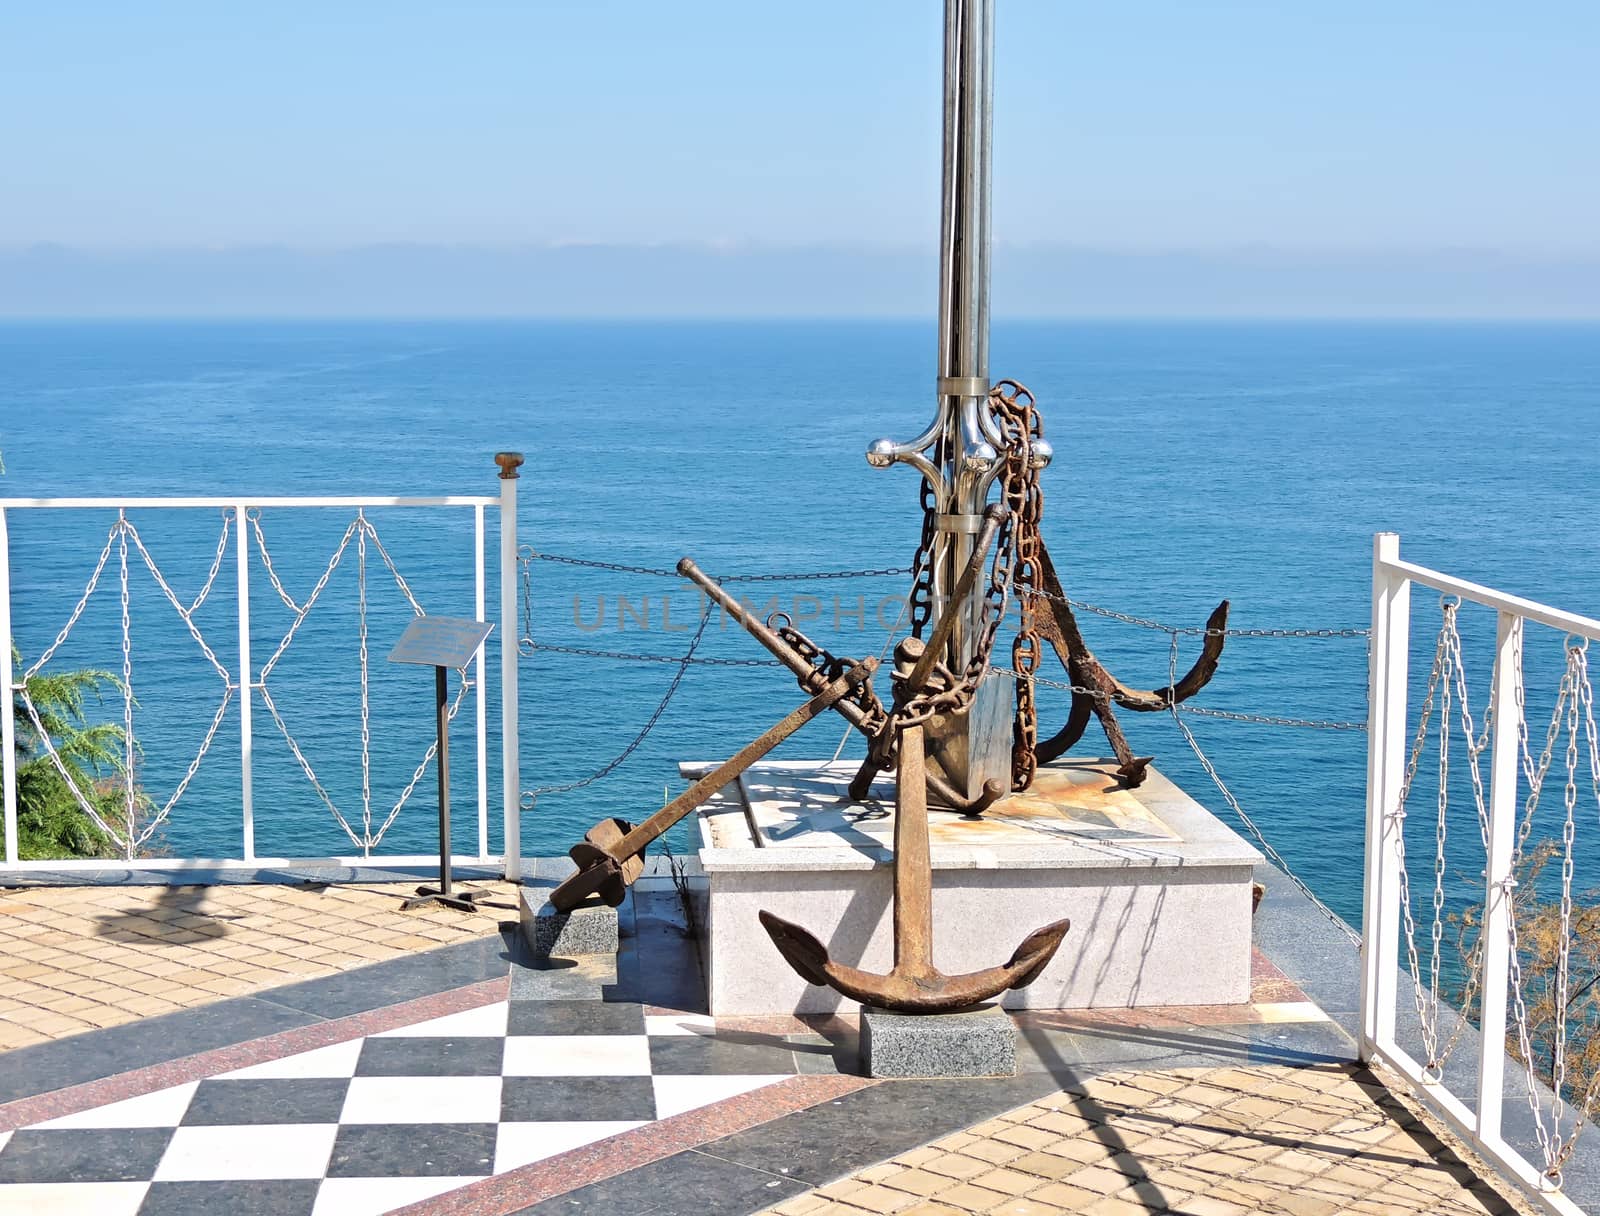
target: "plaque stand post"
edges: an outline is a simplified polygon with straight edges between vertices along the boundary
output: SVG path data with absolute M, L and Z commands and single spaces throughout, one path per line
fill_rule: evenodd
M 454 890 L 451 872 L 451 836 L 449 794 L 449 727 L 448 672 L 452 667 L 463 670 L 473 659 L 492 627 L 486 623 L 423 615 L 413 620 L 389 656 L 390 661 L 432 666 L 435 674 L 436 759 L 438 796 L 440 876 L 438 886 L 419 885 L 416 896 L 402 902 L 403 911 L 434 903 L 465 911 L 477 911 L 479 901 L 491 899 L 493 893 L 482 889 Z

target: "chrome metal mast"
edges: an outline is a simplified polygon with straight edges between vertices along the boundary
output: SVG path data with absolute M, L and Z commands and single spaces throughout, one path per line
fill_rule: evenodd
M 876 468 L 903 462 L 918 470 L 932 488 L 938 526 L 930 552 L 935 616 L 969 556 L 982 511 L 1000 467 L 1003 439 L 988 407 L 989 290 L 994 0 L 945 0 L 944 88 L 937 415 L 924 433 L 904 444 L 881 438 L 870 446 L 867 459 Z M 997 779 L 1010 789 L 1011 682 L 1005 678 L 986 679 L 969 713 L 930 725 L 928 762 L 969 799 L 978 797 L 986 781 Z M 947 663 L 959 675 L 971 655 L 982 600 L 976 600 L 948 644 Z M 1034 453 L 1038 464 L 1048 457 L 1048 447 Z

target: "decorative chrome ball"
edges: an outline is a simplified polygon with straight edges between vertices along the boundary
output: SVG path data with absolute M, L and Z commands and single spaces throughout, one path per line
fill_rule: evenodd
M 875 468 L 888 468 L 895 462 L 896 450 L 897 445 L 890 438 L 881 438 L 872 442 L 867 449 L 866 456 L 869 465 Z

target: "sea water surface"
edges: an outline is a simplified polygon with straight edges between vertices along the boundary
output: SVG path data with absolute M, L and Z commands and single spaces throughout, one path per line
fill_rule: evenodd
M 914 474 L 869 469 L 861 453 L 873 437 L 911 437 L 931 417 L 935 332 L 930 322 L 692 323 L 15 323 L 0 325 L 0 495 L 29 496 L 497 494 L 493 452 L 524 451 L 519 539 L 541 552 L 667 570 L 685 553 L 717 575 L 906 566 L 919 523 Z M 1057 459 L 1044 475 L 1046 537 L 1069 594 L 1134 616 L 1195 627 L 1224 596 L 1240 628 L 1362 629 L 1369 623 L 1371 534 L 1398 530 L 1407 558 L 1591 615 L 1600 614 L 1600 551 L 1595 512 L 1600 414 L 1600 328 L 1581 325 L 997 322 L 991 369 L 1035 391 Z M 355 541 L 267 680 L 275 704 L 334 805 L 359 827 L 365 786 L 374 825 L 387 818 L 431 735 L 429 673 L 383 663 L 410 610 L 374 547 L 367 552 L 370 771 L 362 773 L 358 554 Z M 1194 717 L 1190 725 L 1224 779 L 1292 867 L 1343 915 L 1358 919 L 1366 737 L 1361 733 Z M 642 817 L 678 788 L 677 761 L 724 756 L 797 702 L 792 678 L 768 667 L 695 666 L 641 744 L 609 776 L 575 791 L 542 795 L 522 827 L 528 852 L 557 853 L 601 816 Z M 539 652 L 521 661 L 523 786 L 577 781 L 614 759 L 657 709 L 676 667 Z M 216 714 L 224 684 L 133 553 L 128 583 L 140 783 L 160 803 L 175 789 Z M 675 657 L 686 647 L 699 600 L 677 579 L 534 561 L 529 586 L 530 634 L 545 643 Z M 1365 717 L 1366 647 L 1363 637 L 1230 639 L 1216 678 L 1195 703 L 1245 713 L 1356 723 Z M 51 644 L 83 592 L 115 517 L 102 511 L 8 511 L 16 641 L 30 663 Z M 254 701 L 256 841 L 260 854 L 302 856 L 353 851 L 258 696 Z M 408 584 L 431 613 L 473 615 L 471 512 L 377 510 L 369 516 Z M 880 652 L 904 577 L 741 585 L 754 604 L 793 612 L 818 641 L 844 654 Z M 178 855 L 236 855 L 240 844 L 238 706 L 231 703 L 192 781 L 152 843 Z M 350 511 L 265 511 L 261 531 L 289 599 L 303 606 L 351 521 Z M 219 511 L 133 513 L 152 556 L 185 604 L 201 591 L 222 536 Z M 97 590 L 52 662 L 122 671 L 120 557 L 114 546 Z M 1165 684 L 1170 660 L 1167 633 L 1084 613 L 1090 645 L 1129 684 Z M 1167 717 L 1122 714 L 1133 743 L 1210 809 L 1234 817 Z M 252 678 L 296 620 L 251 548 Z M 226 670 L 238 669 L 233 548 L 194 621 Z M 452 767 L 458 849 L 475 848 L 477 776 L 469 706 L 457 720 Z M 431 771 L 388 829 L 385 850 L 428 851 L 436 832 Z M 1560 669 L 1560 637 L 1530 634 L 1530 717 L 1546 712 Z M 1485 705 L 1492 615 L 1463 612 L 1474 714 Z M 1440 613 L 1433 596 L 1416 596 L 1412 682 L 1424 683 Z M 832 756 L 843 727 L 830 718 L 808 728 L 777 753 L 788 758 Z M 713 620 L 700 654 L 729 659 L 766 657 L 739 629 Z M 490 744 L 491 843 L 499 842 L 497 741 Z M 1045 729 L 1065 716 L 1065 693 L 1040 692 Z M 1453 773 L 1462 832 L 1473 822 L 1460 761 Z M 495 613 L 496 528 L 490 511 L 489 612 Z M 1180 637 L 1179 670 L 1193 660 L 1195 638 Z M 122 717 L 113 689 L 95 715 Z M 1468 854 L 1449 881 L 1472 884 Z

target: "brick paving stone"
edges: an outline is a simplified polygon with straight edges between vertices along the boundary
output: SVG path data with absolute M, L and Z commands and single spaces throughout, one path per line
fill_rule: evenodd
M 1034 1152 L 1010 1162 L 1010 1168 L 1026 1174 L 1035 1179 L 1043 1178 L 1053 1180 L 1058 1180 L 1077 1169 L 1079 1164 L 1071 1159 L 1043 1152 Z
M 1013 1196 L 1022 1196 L 1037 1186 L 1039 1180 L 1019 1171 L 1001 1168 L 979 1175 L 971 1180 L 975 1185 Z
M 1117 1197 L 1105 1197 L 1091 1204 L 1083 1211 L 1085 1216 L 1149 1216 L 1150 1208 L 1138 1199 Z
M 961 1211 L 977 1213 L 985 1213 L 1005 1202 L 1012 1197 L 999 1192 L 980 1187 L 970 1183 L 964 1183 L 938 1196 L 938 1201 Z
M 848 1195 L 847 1201 L 850 1206 L 883 1216 L 898 1212 L 918 1202 L 918 1198 L 905 1192 L 879 1185 L 866 1187 Z
M 1078 1211 L 1102 1197 L 1096 1193 L 1062 1183 L 1052 1183 L 1031 1193 L 1029 1197 L 1063 1211 Z
M 927 1163 L 923 1168 L 927 1171 L 959 1180 L 967 1180 L 994 1168 L 987 1162 L 952 1152 Z
M 972 1156 L 998 1165 L 1002 1165 L 1024 1154 L 1028 1150 L 1020 1146 L 1002 1140 L 985 1140 L 968 1146 L 963 1151 L 965 1155 Z

